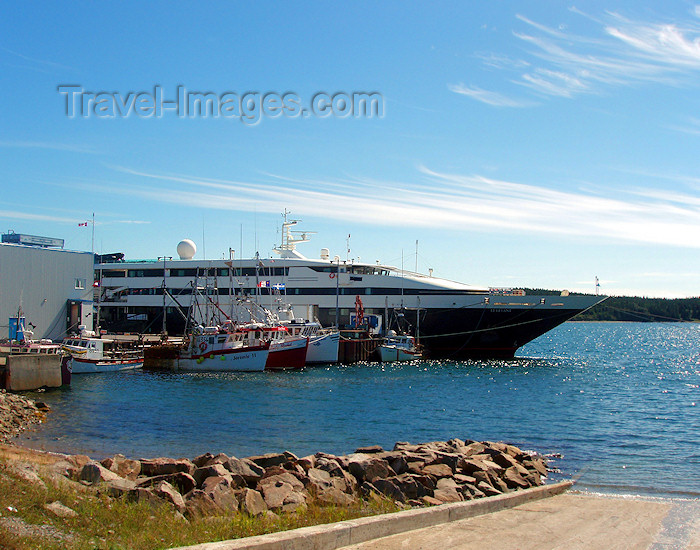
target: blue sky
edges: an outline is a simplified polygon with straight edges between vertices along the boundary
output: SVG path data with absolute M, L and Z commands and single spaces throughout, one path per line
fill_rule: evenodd
M 310 3 L 271 5 L 216 3 L 3 3 L 0 15 L 0 180 L 3 189 L 0 216 L 3 230 L 65 238 L 67 248 L 91 250 L 91 230 L 77 226 L 95 213 L 96 252 L 124 252 L 129 259 L 174 255 L 178 240 L 187 237 L 198 243 L 198 257 L 221 258 L 231 247 L 248 258 L 257 250 L 265 257 L 278 241 L 282 210 L 287 208 L 317 235 L 299 250 L 314 258 L 322 246 L 344 258 L 348 233 L 352 258 L 416 267 L 422 271 L 473 284 L 562 288 L 592 292 L 596 275 L 605 293 L 676 297 L 700 294 L 700 6 L 690 2 L 587 2 L 584 6 L 552 2 Z M 157 84 L 171 100 L 181 85 L 190 91 L 296 94 L 305 105 L 315 93 L 379 92 L 384 99 L 383 117 L 261 117 L 256 125 L 228 117 L 66 116 L 65 98 L 56 87 L 71 84 L 89 92 L 152 93 Z

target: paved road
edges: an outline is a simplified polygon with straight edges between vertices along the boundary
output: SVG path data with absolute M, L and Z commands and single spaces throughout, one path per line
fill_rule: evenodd
M 569 494 L 564 494 L 494 513 L 370 541 L 360 544 L 346 547 L 341 550 L 453 550 L 565 549 L 610 550 L 615 549 L 700 550 L 700 501 L 650 500 Z

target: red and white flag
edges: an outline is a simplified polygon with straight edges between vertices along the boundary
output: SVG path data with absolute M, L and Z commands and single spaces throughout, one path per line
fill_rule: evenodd
M 88 222 L 86 222 L 88 221 L 84 222 L 78 224 L 79 227 L 83 226 L 87 227 L 88 226 Z

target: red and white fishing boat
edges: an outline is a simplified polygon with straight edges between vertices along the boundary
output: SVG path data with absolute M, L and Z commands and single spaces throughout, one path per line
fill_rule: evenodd
M 283 325 L 287 328 L 291 335 L 307 337 L 309 341 L 306 357 L 306 364 L 326 364 L 338 362 L 339 352 L 340 332 L 336 329 L 325 329 L 317 322 L 299 318 L 289 321 L 282 321 Z
M 266 367 L 270 346 L 270 341 L 264 338 L 264 332 L 261 327 L 251 325 L 238 327 L 228 324 L 221 327 L 217 326 L 211 327 L 195 326 L 191 334 L 187 338 L 175 362 L 175 366 L 179 370 L 213 372 L 225 372 L 229 371 L 250 372 L 263 371 Z

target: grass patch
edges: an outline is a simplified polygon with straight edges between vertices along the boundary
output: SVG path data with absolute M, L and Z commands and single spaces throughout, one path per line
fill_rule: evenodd
M 38 470 L 44 484 L 24 480 L 9 461 L 0 460 L 0 548 L 15 550 L 43 549 L 80 550 L 84 549 L 127 550 L 151 550 L 238 538 L 398 511 L 398 507 L 389 500 L 363 501 L 352 507 L 324 506 L 312 501 L 306 510 L 292 513 L 280 513 L 278 517 L 263 517 L 255 518 L 239 512 L 230 512 L 217 516 L 192 518 L 187 521 L 176 515 L 168 504 L 154 506 L 144 502 L 136 503 L 100 495 L 92 489 L 68 482 L 56 483 L 48 470 Z M 77 512 L 77 517 L 62 518 L 45 509 L 45 505 L 57 500 Z

